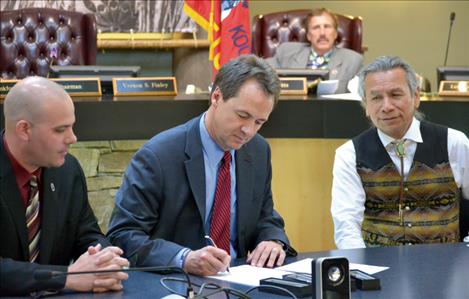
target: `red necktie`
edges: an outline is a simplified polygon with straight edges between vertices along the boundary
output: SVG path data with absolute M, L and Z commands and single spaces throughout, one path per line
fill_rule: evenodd
M 38 190 L 37 177 L 32 176 L 30 183 L 30 195 L 27 208 L 26 209 L 26 220 L 28 231 L 29 248 L 30 258 L 29 257 L 30 262 L 34 262 L 37 258 L 39 253 L 40 225 L 39 214 L 39 208 L 40 204 L 39 199 L 39 194 Z
M 210 230 L 210 236 L 218 247 L 224 250 L 230 255 L 230 209 L 231 187 L 230 165 L 231 159 L 231 155 L 229 151 L 225 151 L 219 170 L 216 187 L 213 211 Z

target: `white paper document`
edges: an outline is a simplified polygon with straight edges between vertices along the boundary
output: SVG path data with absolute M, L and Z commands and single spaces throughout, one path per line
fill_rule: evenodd
M 210 278 L 236 283 L 247 285 L 255 286 L 259 286 L 259 282 L 261 279 L 273 277 L 278 278 L 282 278 L 283 275 L 288 274 L 288 272 L 282 271 L 277 269 L 263 268 L 256 267 L 248 265 L 241 265 L 243 266 L 230 267 L 230 272 L 219 273 L 219 274 L 212 276 L 207 276 Z
M 290 272 L 307 273 L 311 273 L 311 266 L 312 258 L 308 258 L 283 266 L 276 268 L 278 270 Z M 350 263 L 349 266 L 351 270 L 359 270 L 371 275 L 388 269 L 390 267 L 385 267 L 369 265 L 353 263 Z
M 317 87 L 317 91 L 316 92 L 318 96 L 334 94 L 336 91 L 338 87 L 339 80 L 326 80 L 324 81 L 320 81 Z
M 321 94 L 320 99 L 332 99 L 345 100 L 362 101 L 362 99 L 358 94 L 352 93 L 343 93 L 341 94 L 336 94 L 322 95 Z

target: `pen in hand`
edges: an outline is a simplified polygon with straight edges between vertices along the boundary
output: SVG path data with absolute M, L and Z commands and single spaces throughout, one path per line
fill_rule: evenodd
M 210 245 L 216 248 L 218 248 L 214 241 L 213 240 L 209 235 L 205 235 L 204 237 L 209 244 Z M 226 270 L 229 274 L 230 272 L 229 265 L 228 265 Z

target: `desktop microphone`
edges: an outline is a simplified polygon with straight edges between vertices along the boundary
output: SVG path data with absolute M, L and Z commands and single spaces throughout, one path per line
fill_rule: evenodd
M 38 281 L 46 281 L 53 278 L 71 275 L 98 274 L 103 273 L 128 272 L 150 272 L 158 274 L 180 273 L 185 276 L 188 283 L 187 292 L 187 298 L 194 298 L 193 289 L 188 274 L 178 267 L 135 267 L 133 268 L 129 268 L 115 269 L 105 270 L 85 271 L 67 272 L 63 271 L 47 270 L 39 269 L 34 271 L 34 278 Z M 169 294 L 167 298 L 178 298 Z
M 455 19 L 455 12 L 451 12 L 450 15 L 450 24 L 448 38 L 446 48 L 445 55 L 444 66 L 446 66 L 448 53 L 449 51 L 449 47 L 451 34 L 453 23 Z

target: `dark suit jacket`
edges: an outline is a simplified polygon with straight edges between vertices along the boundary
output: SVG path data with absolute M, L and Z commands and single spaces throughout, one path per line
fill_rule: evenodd
M 100 243 L 104 246 L 110 245 L 101 232 L 87 198 L 86 182 L 81 168 L 77 160 L 72 155 L 67 155 L 64 165 L 58 168 L 43 168 L 41 199 L 41 227 L 40 252 L 37 263 L 28 263 L 29 257 L 25 209 L 9 159 L 6 155 L 3 143 L 3 135 L 0 131 L 0 239 L 2 244 L 0 248 L 0 295 L 10 295 L 27 294 L 31 292 L 49 289 L 59 290 L 64 287 L 65 277 L 53 279 L 43 282 L 34 280 L 34 270 L 39 269 L 51 269 L 65 271 L 71 260 L 77 258 L 87 250 L 88 246 Z
M 204 237 L 205 197 L 204 160 L 199 128 L 200 116 L 182 125 L 164 132 L 155 136 L 139 150 L 133 158 L 124 176 L 123 183 L 116 196 L 116 207 L 110 223 L 108 234 L 112 243 L 122 248 L 131 262 L 138 266 L 167 266 L 183 246 L 196 250 L 207 245 Z M 236 152 L 237 208 L 238 242 L 234 245 L 239 257 L 245 257 L 248 251 L 252 251 L 260 241 L 275 239 L 288 244 L 288 240 L 284 231 L 284 221 L 273 208 L 271 189 L 271 176 L 270 149 L 267 143 L 260 135 L 256 135 L 252 140 Z
M 334 53 L 333 53 L 329 62 L 329 80 L 339 80 L 339 86 L 335 93 L 347 93 L 347 83 L 359 72 L 363 62 L 363 56 L 360 54 L 352 50 L 344 48 L 335 48 Z M 281 44 L 278 48 L 274 57 L 267 59 L 267 62 L 275 68 L 306 68 L 307 63 L 311 52 L 311 46 L 309 43 L 289 42 Z

